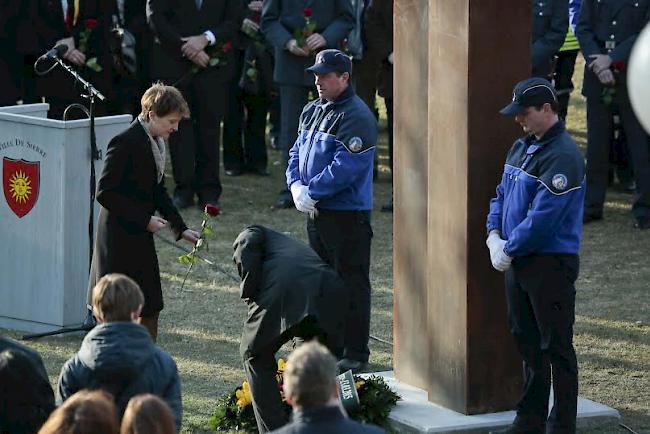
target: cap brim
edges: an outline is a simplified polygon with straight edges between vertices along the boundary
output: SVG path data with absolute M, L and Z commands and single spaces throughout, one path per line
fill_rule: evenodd
M 337 69 L 329 65 L 323 63 L 319 63 L 307 68 L 306 67 L 306 71 L 316 74 L 326 74 L 333 71 L 337 71 L 335 70 Z
M 505 115 L 514 115 L 519 114 L 525 111 L 526 107 L 522 106 L 514 101 L 499 111 L 500 114 Z

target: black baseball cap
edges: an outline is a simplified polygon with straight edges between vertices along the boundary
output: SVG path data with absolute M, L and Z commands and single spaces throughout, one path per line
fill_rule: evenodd
M 523 112 L 529 107 L 533 106 L 537 107 L 547 103 L 557 102 L 557 95 L 551 83 L 545 79 L 536 77 L 524 80 L 516 84 L 513 91 L 512 100 L 510 104 L 499 111 L 504 115 L 515 115 Z
M 314 65 L 313 65 L 305 70 L 317 74 L 325 74 L 336 71 L 342 73 L 346 72 L 351 73 L 352 69 L 352 63 L 350 57 L 338 49 L 327 49 L 319 52 L 316 56 Z

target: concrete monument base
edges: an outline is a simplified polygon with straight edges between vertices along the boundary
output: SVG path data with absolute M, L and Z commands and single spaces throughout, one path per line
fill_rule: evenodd
M 515 417 L 515 411 L 509 411 L 474 415 L 468 416 L 429 402 L 426 391 L 406 384 L 394 378 L 392 370 L 370 374 L 365 374 L 361 376 L 377 375 L 381 376 L 393 390 L 402 397 L 389 416 L 392 425 L 398 433 L 486 433 L 493 429 L 498 429 L 509 425 Z M 613 425 L 617 424 L 620 418 L 620 414 L 617 410 L 579 396 L 578 407 L 577 424 L 579 428 Z

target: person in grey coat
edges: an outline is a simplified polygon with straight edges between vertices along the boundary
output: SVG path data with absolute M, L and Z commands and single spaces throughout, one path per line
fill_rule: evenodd
M 554 57 L 564 43 L 569 23 L 569 9 L 567 0 L 532 0 L 532 44 L 531 51 L 532 77 L 539 77 L 548 79 L 554 69 Z
M 299 241 L 263 226 L 254 225 L 248 227 L 238 235 L 233 245 L 234 251 L 233 258 L 242 281 L 240 287 L 241 296 L 248 304 L 248 313 L 241 339 L 240 351 L 252 395 L 254 411 L 260 433 L 283 426 L 289 420 L 283 410 L 275 376 L 277 368 L 275 354 L 283 344 L 295 337 L 303 339 L 318 338 L 336 355 L 341 356 L 343 346 L 345 309 L 340 308 L 347 305 L 347 291 L 343 282 L 335 271 L 326 264 L 310 247 Z
M 163 351 L 154 344 L 146 328 L 136 323 L 145 300 L 137 284 L 127 276 L 119 274 L 107 274 L 101 278 L 93 290 L 92 302 L 94 314 L 99 324 L 86 335 L 78 352 L 63 365 L 58 382 L 57 401 L 59 405 L 80 389 L 102 389 L 111 393 L 121 414 L 123 413 L 131 397 L 145 393 L 155 394 L 165 400 L 173 411 L 177 430 L 181 429 L 182 409 L 181 386 L 176 364 L 169 354 Z
M 299 119 L 302 109 L 307 102 L 310 90 L 315 91 L 313 77 L 304 70 L 313 63 L 313 54 L 327 48 L 338 48 L 354 25 L 354 14 L 350 0 L 315 1 L 311 0 L 266 0 L 263 5 L 261 28 L 267 40 L 273 45 L 275 53 L 274 80 L 278 85 L 280 93 L 281 121 L 279 149 L 282 153 L 282 161 L 285 169 L 288 158 L 288 152 L 297 137 Z M 290 192 L 285 187 L 275 204 L 275 208 L 290 208 L 293 203 Z M 308 19 L 315 27 L 313 34 L 303 39 L 296 39 L 296 34 L 305 28 Z

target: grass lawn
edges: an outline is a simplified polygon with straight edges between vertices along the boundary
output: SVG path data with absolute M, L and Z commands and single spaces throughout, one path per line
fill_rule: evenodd
M 186 268 L 176 261 L 180 252 L 165 243 L 157 241 L 166 307 L 162 312 L 159 345 L 173 356 L 178 364 L 183 384 L 184 414 L 183 433 L 208 432 L 207 421 L 218 396 L 230 391 L 243 380 L 244 374 L 239 356 L 239 338 L 246 305 L 238 298 L 238 285 L 231 277 L 234 273 L 231 243 L 240 230 L 250 223 L 264 224 L 306 241 L 305 219 L 295 210 L 271 210 L 271 205 L 282 185 L 282 175 L 277 151 L 269 151 L 271 178 L 245 176 L 232 178 L 223 176 L 224 193 L 221 201 L 223 212 L 216 221 L 216 235 L 211 241 L 211 249 L 206 256 L 217 264 L 221 271 L 200 262 L 195 268 L 181 293 L 180 287 Z M 604 220 L 585 227 L 577 300 L 575 341 L 580 367 L 580 395 L 619 409 L 623 422 L 638 433 L 650 433 L 650 304 L 648 295 L 650 282 L 650 231 L 640 232 L 632 228 L 630 209 L 631 196 L 609 191 Z M 391 197 L 387 165 L 385 133 L 381 138 L 380 180 L 375 184 L 375 204 L 371 278 L 373 287 L 373 308 L 371 334 L 392 342 L 392 215 L 379 212 L 379 207 Z M 78 350 L 81 335 L 48 338 L 28 343 L 42 354 L 53 385 L 65 360 Z M 569 113 L 568 126 L 581 146 L 585 147 L 585 103 L 576 90 Z M 371 339 L 370 371 L 391 370 L 392 348 L 388 345 Z M 200 211 L 192 209 L 183 213 L 189 225 L 196 228 L 200 223 Z M 624 432 L 623 428 L 610 427 L 581 431 L 587 433 Z M 581 75 L 581 65 L 576 65 L 576 79 Z M 14 337 L 21 336 L 16 332 L 2 331 Z M 174 184 L 167 173 L 169 188 Z M 171 233 L 165 232 L 163 236 L 171 240 Z M 385 132 L 385 118 L 382 112 L 382 125 Z

